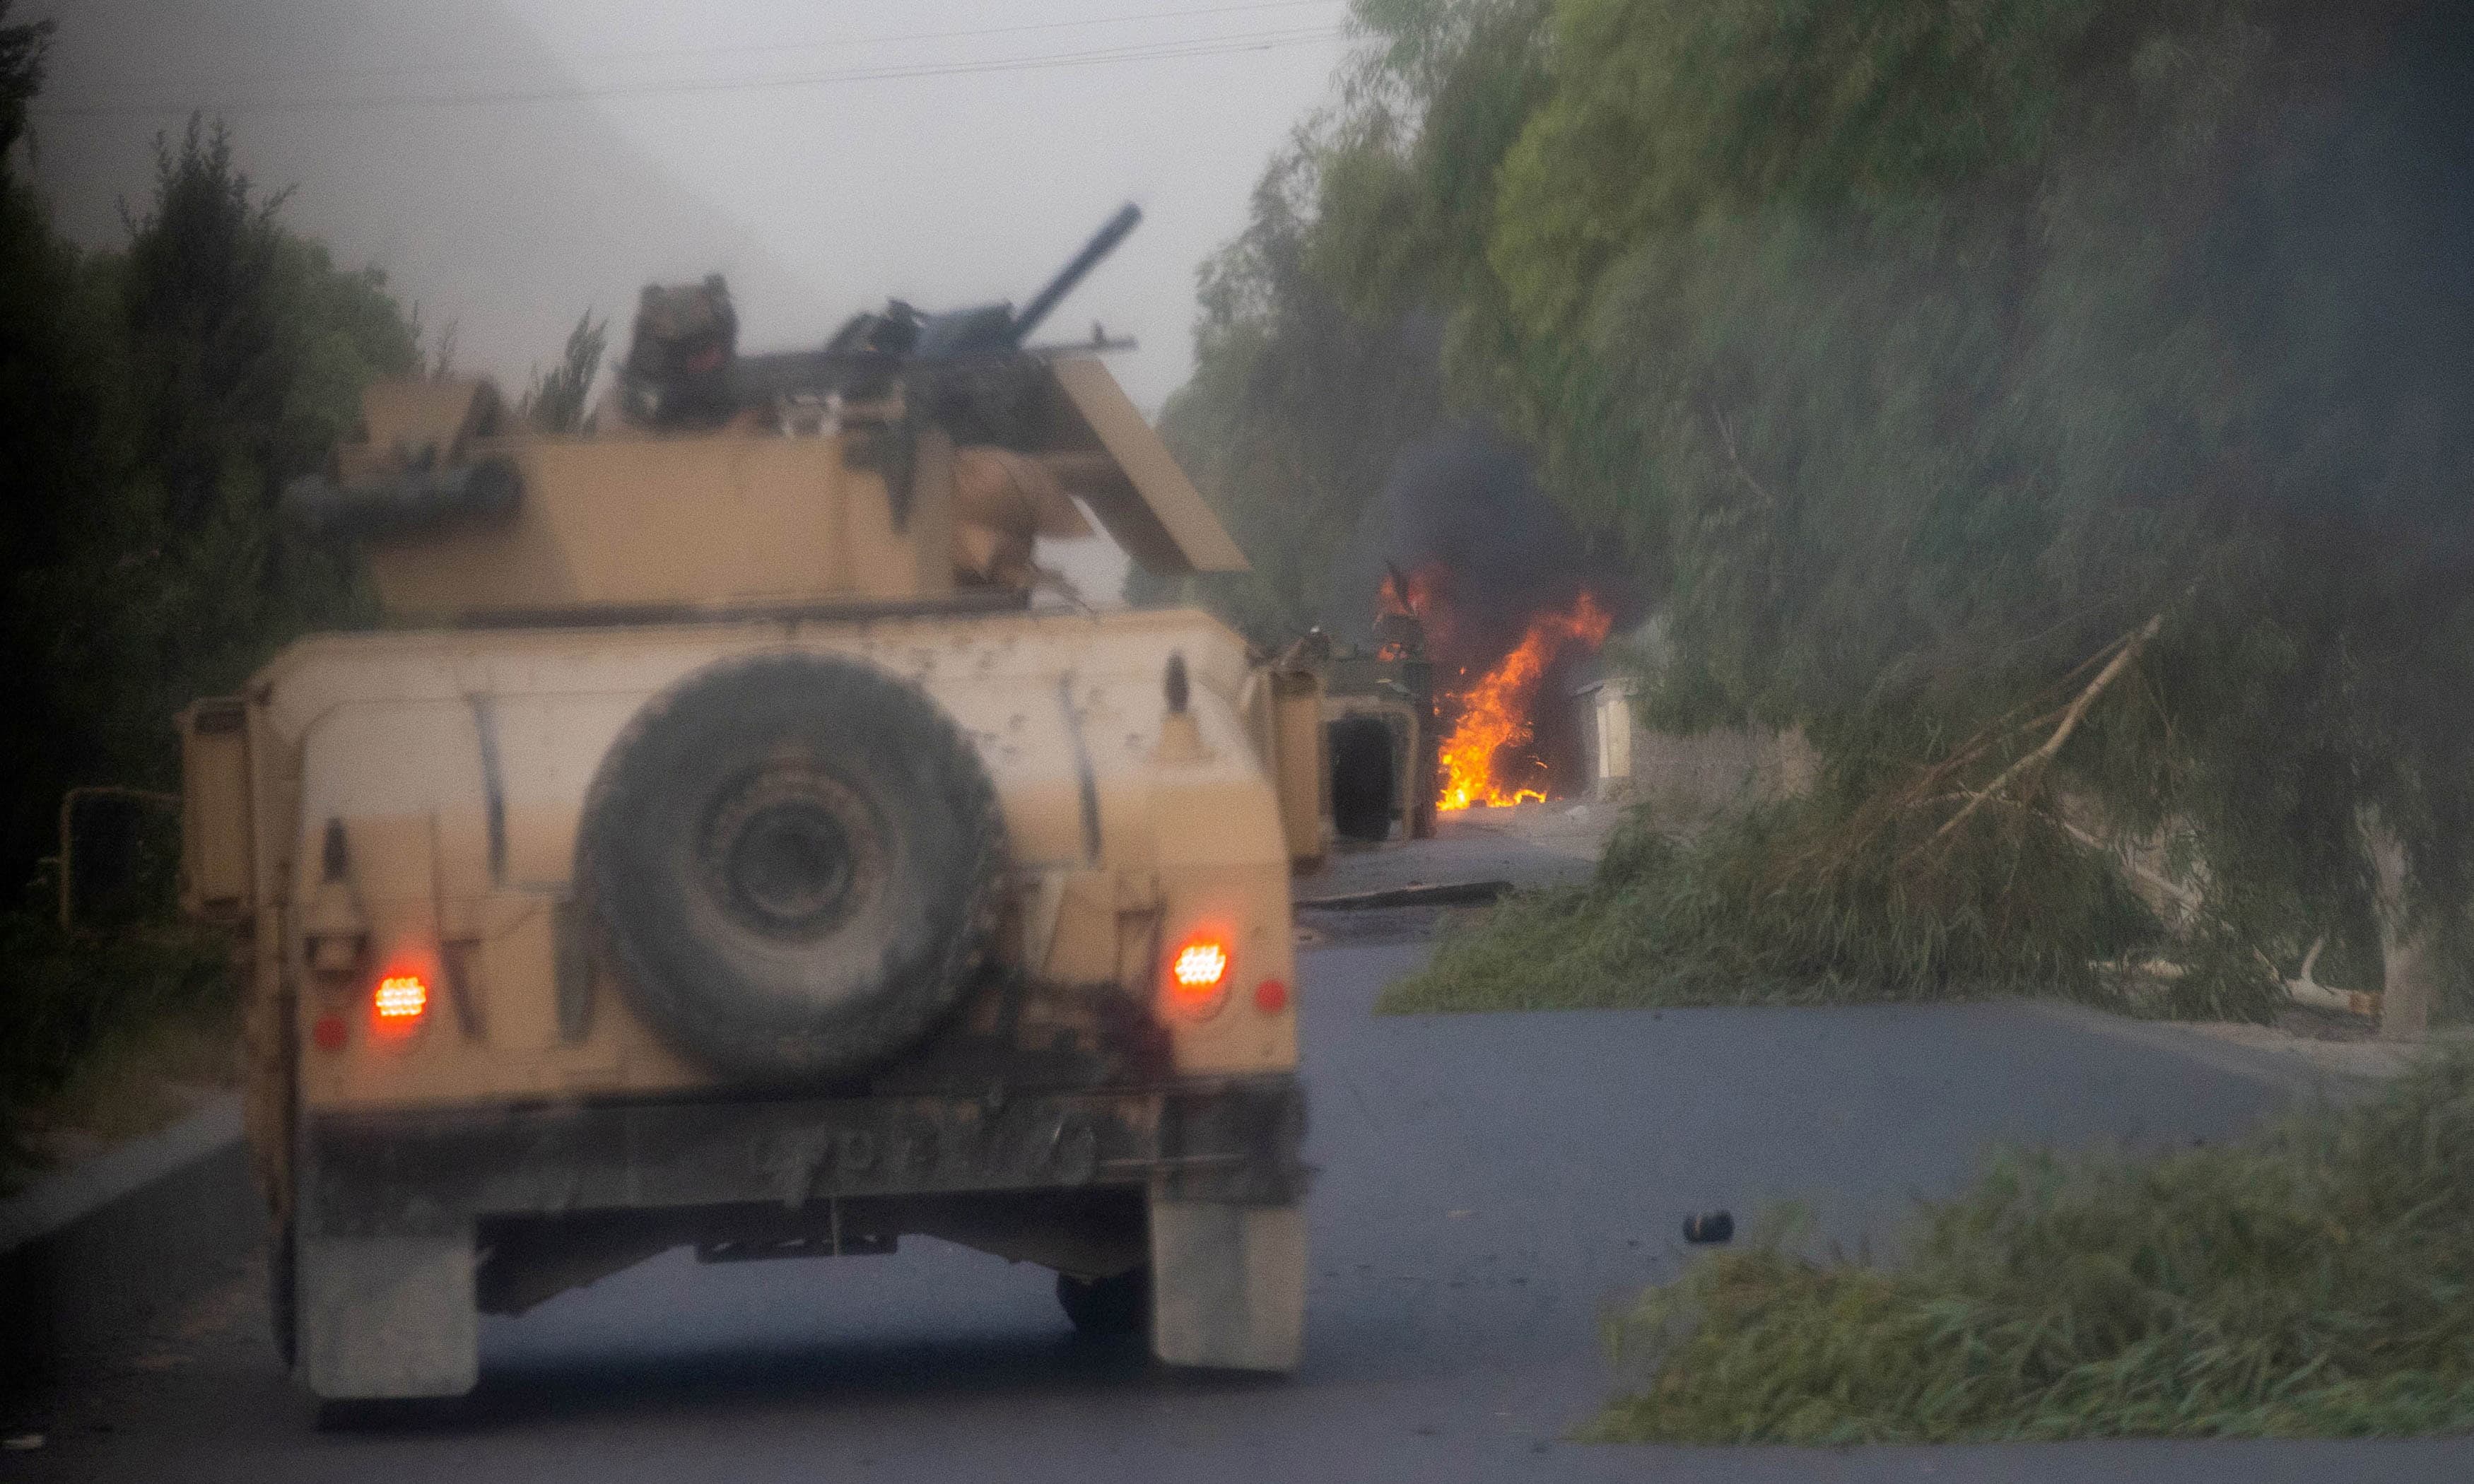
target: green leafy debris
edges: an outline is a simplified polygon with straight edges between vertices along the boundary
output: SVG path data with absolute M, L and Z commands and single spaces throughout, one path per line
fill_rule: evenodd
M 1755 844 L 1800 850 L 1818 817 L 1836 829 L 1995 730 L 2001 743 L 1911 812 L 1939 829 L 1959 812 L 2025 809 L 2170 865 L 2197 903 L 2172 948 L 2195 996 L 2244 1014 L 2263 957 L 2289 969 L 2312 942 L 2374 939 L 2374 854 L 2392 839 L 2406 863 L 2397 911 L 2438 937 L 2452 967 L 2441 1009 L 2462 1011 L 2474 979 L 2474 317 L 2460 249 L 2474 233 L 2464 68 L 2474 60 L 2474 12 L 2430 0 L 2329 8 L 2249 0 L 1364 0 L 1365 49 L 1322 141 L 1303 261 L 1358 315 L 1441 317 L 1444 392 L 1529 441 L 1554 495 L 1585 530 L 1612 534 L 1661 597 L 1669 661 L 1643 697 L 1658 726 L 1798 728 L 1824 757 L 1831 798 L 1799 820 L 1746 826 L 1636 881 L 1505 910 L 1505 941 L 1550 946 L 1547 920 L 1596 946 L 1556 954 L 1594 986 L 1520 993 L 1614 993 L 1605 962 L 1733 994 L 1779 962 L 1807 964 L 1850 993 L 1922 993 L 1935 975 L 2024 969 L 2105 919 L 2076 872 L 2039 870 L 2055 851 L 1962 854 L 2011 883 L 2008 902 L 1936 885 L 1869 850 L 1835 852 L 1835 884 Z M 2067 730 L 2010 724 L 2139 634 L 2118 681 Z M 1475 970 L 1470 939 L 1443 955 L 1431 985 Z M 1989 785 L 2050 737 L 2055 745 L 2019 787 Z
M 2308 1110 L 2246 1142 L 2152 1157 L 2015 1155 L 1999 1160 L 1966 1193 L 1920 1211 L 1896 1265 L 1815 1259 L 1797 1251 L 1798 1229 L 1784 1222 L 1743 1250 L 1710 1254 L 1608 1323 L 1615 1364 L 1634 1378 L 1589 1430 L 1602 1441 L 1832 1444 L 2036 1440 L 2110 1436 L 2361 1436 L 2460 1432 L 2474 1427 L 2474 1051 L 2462 1049 L 2425 1064 L 2377 1099 L 2341 1111 Z
M 2159 940 L 2161 927 L 2107 857 L 2032 815 L 1978 816 L 1928 852 L 1929 825 L 1909 819 L 1866 833 L 1845 796 L 1824 793 L 1751 808 L 1686 843 L 1634 822 L 1617 833 L 1589 885 L 1517 896 L 1443 936 L 1428 968 L 1387 990 L 1379 1008 L 1391 1012 L 1939 999 L 2015 993 L 2059 994 L 2122 1009 L 2146 1003 L 2113 969 Z M 2183 1008 L 2256 1019 L 2282 985 L 2257 972 L 2236 978 L 2229 1003 Z

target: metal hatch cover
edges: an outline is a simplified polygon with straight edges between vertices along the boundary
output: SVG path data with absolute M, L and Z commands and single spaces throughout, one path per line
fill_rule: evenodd
M 1077 488 L 1109 535 L 1143 567 L 1167 575 L 1249 570 L 1249 563 L 1156 433 L 1128 399 L 1106 367 L 1094 357 L 1077 356 L 1053 359 L 1049 367 L 1073 414 L 1124 474 L 1124 483 Z

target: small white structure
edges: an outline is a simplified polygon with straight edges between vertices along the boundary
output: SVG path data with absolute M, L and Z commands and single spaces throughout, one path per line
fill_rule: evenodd
M 1636 682 L 1627 677 L 1600 676 L 1580 682 L 1571 692 L 1578 710 L 1589 798 L 1608 801 L 1629 795 L 1633 777 L 1633 736 L 1637 728 L 1633 706 Z
M 1642 803 L 1660 826 L 1689 832 L 1739 804 L 1804 792 L 1813 785 L 1819 758 L 1800 731 L 1750 725 L 1686 733 L 1656 730 L 1640 725 L 1635 704 L 1641 682 L 1631 674 L 1610 672 L 1603 663 L 1583 673 L 1570 689 L 1583 748 L 1589 797 L 1602 801 Z M 1620 646 L 1656 662 L 1664 656 L 1662 622 L 1654 618 Z

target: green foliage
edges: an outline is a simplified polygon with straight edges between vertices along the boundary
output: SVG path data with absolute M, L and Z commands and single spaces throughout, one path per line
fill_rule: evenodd
M 2215 933 L 2288 961 L 2318 932 L 2357 936 L 2369 908 L 2368 826 L 2394 832 L 2410 860 L 2409 908 L 2462 944 L 2474 893 L 2474 303 L 2461 284 L 2474 216 L 2462 70 L 2474 57 L 2474 17 L 2433 0 L 2325 9 L 2266 0 L 1387 0 L 1359 10 L 1375 36 L 1328 155 L 1308 255 L 1361 311 L 1423 307 L 1446 317 L 1445 381 L 1538 445 L 1556 493 L 1585 527 L 1613 528 L 1664 594 L 1675 656 L 1651 708 L 1665 723 L 1799 725 L 1848 784 L 1894 788 L 2153 619 L 2159 630 L 2020 804 L 2069 801 L 2122 839 L 2173 839 Z M 2042 739 L 2013 727 L 1946 791 L 1943 819 Z
M 1549 88 L 1543 0 L 1490 0 L 1475 4 L 1362 3 L 1358 16 L 1381 41 L 1358 68 L 1352 91 L 1367 102 L 1336 127 L 1326 148 L 1309 248 L 1311 266 L 1359 312 L 1403 313 L 1492 295 L 1494 285 L 1484 259 L 1484 243 L 1497 210 L 1497 165 Z
M 1136 571 L 1128 590 L 1138 601 L 1202 600 L 1259 643 L 1278 644 L 1325 618 L 1330 559 L 1345 544 L 1401 445 L 1432 423 L 1439 410 L 1434 347 L 1413 323 L 1364 321 L 1347 313 L 1303 261 L 1308 208 L 1317 180 L 1317 148 L 1301 141 L 1273 161 L 1255 190 L 1250 227 L 1201 268 L 1195 378 L 1171 398 L 1160 420 L 1162 434 L 1250 561 L 1251 572 L 1170 582 Z
M 40 88 L 44 60 L 57 22 L 48 18 L 36 22 L 10 24 L 8 18 L 13 0 L 0 0 L 0 172 L 7 171 L 6 159 L 23 133 L 28 107 Z
M 0 637 L 28 680 L 0 724 L 0 757 L 10 764 L 0 811 L 0 871 L 19 882 L 50 846 L 53 813 L 65 787 L 103 780 L 167 787 L 176 769 L 169 716 L 192 696 L 232 689 L 280 642 L 309 628 L 367 622 L 373 610 L 348 555 L 281 520 L 277 496 L 284 480 L 315 469 L 357 419 L 360 388 L 371 378 L 416 368 L 414 333 L 376 270 L 339 271 L 323 247 L 282 229 L 279 197 L 263 197 L 235 166 L 227 135 L 193 123 L 178 145 L 159 143 L 156 191 L 122 252 L 82 257 L 53 236 L 32 194 L 14 181 L 0 189 L 0 289 L 13 307 L 0 354 Z
M 172 714 L 192 697 L 233 690 L 281 643 L 306 629 L 369 621 L 374 610 L 347 555 L 281 520 L 277 494 L 286 479 L 314 470 L 358 417 L 360 389 L 372 378 L 417 368 L 416 335 L 376 270 L 338 270 L 323 246 L 283 229 L 279 207 L 237 168 L 227 134 L 193 122 L 178 143 L 158 141 L 156 189 L 120 252 L 82 254 L 54 234 L 41 204 L 4 154 L 38 86 L 46 27 L 11 26 L 0 3 L 0 649 L 15 681 L 0 717 L 0 899 L 13 899 L 55 848 L 57 810 L 68 787 L 104 782 L 170 789 L 178 775 Z M 32 890 L 25 908 L 0 914 L 0 1149 L 16 1142 L 10 1131 L 112 1046 L 134 1047 L 172 1022 L 207 1026 L 229 1017 L 233 991 L 212 945 L 160 921 L 171 905 L 158 889 L 150 913 L 91 937 L 69 938 L 52 921 L 47 893 Z
M 29 575 L 59 558 L 76 525 L 71 513 L 86 506 L 103 484 L 88 453 L 102 432 L 99 395 L 109 376 L 88 327 L 93 313 L 75 253 L 53 234 L 37 200 L 13 172 L 14 156 L 0 149 L 0 652 L 22 658 L 49 628 L 22 592 Z M 29 706 L 21 686 L 0 719 L 0 885 L 24 879 L 46 808 L 25 782 L 57 777 L 72 755 L 52 717 Z M 0 132 L 12 141 L 38 84 L 49 25 L 7 25 L 7 7 L 0 5 Z M 11 673 L 29 673 L 21 659 Z
M 2128 960 L 2156 943 L 2160 926 L 2106 858 L 2032 814 L 1978 815 L 1945 848 L 1927 850 L 1926 830 L 1912 817 L 1874 831 L 1856 828 L 1861 805 L 1834 790 L 1746 810 L 1685 843 L 1657 833 L 1637 818 L 1616 834 L 1590 885 L 1516 897 L 1442 940 L 1428 968 L 1387 990 L 1379 1008 L 1394 1012 L 1941 999 L 2025 993 L 2059 993 L 2125 1010 L 2141 1003 L 2122 977 L 2098 966 Z M 2259 1017 L 2266 989 L 2254 974 L 2228 994 L 2214 981 L 2192 981 L 2194 992 L 2225 994 L 2216 1011 Z
M 2368 1436 L 2474 1429 L 2474 1055 L 2459 1049 L 2361 1107 L 2301 1113 L 2248 1143 L 2151 1157 L 2003 1158 L 1962 1196 L 1923 1209 L 1896 1267 L 1800 1257 L 1786 1226 L 1742 1251 L 1711 1254 L 1609 1326 L 1615 1359 L 1639 1379 L 1597 1422 L 1595 1437 L 1631 1442 L 1834 1444 L 2030 1440 L 2135 1435 Z
M 72 936 L 61 931 L 42 901 L 0 913 L 0 1189 L 20 1170 L 40 1164 L 39 1153 L 28 1145 L 25 1133 L 98 1057 L 140 1047 L 173 1025 L 222 1030 L 227 1047 L 237 1045 L 239 981 L 230 969 L 229 938 L 219 931 L 157 922 L 126 925 L 101 934 Z M 230 1073 L 231 1067 L 194 1067 L 201 1081 Z
M 568 339 L 560 363 L 546 374 L 537 372 L 521 402 L 521 413 L 537 427 L 547 433 L 576 434 L 584 425 L 588 395 L 605 351 L 609 323 L 606 318 L 596 323 L 589 310 L 583 314 Z

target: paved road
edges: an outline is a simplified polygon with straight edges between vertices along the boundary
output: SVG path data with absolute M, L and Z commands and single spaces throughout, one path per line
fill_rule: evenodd
M 1370 847 L 1342 844 L 1313 873 L 1296 881 L 1298 931 L 1303 945 L 1341 945 L 1428 941 L 1451 916 L 1484 910 L 1483 906 L 1423 906 L 1371 910 L 1313 908 L 1311 901 L 1406 887 L 1497 881 L 1523 888 L 1576 884 L 1589 879 L 1617 816 L 1613 805 L 1530 804 L 1507 808 L 1480 808 L 1442 815 L 1434 838 Z
M 1308 1364 L 1288 1382 L 1183 1378 L 1070 1343 L 1044 1273 L 921 1240 L 891 1257 L 709 1268 L 667 1257 L 484 1329 L 483 1390 L 457 1413 L 392 1432 L 319 1435 L 260 1340 L 258 1278 L 231 1223 L 232 1190 L 198 1192 L 195 1272 L 222 1276 L 118 1344 L 107 1373 L 0 1411 L 0 1421 L 47 1432 L 41 1450 L 0 1454 L 0 1477 L 50 1478 L 617 1481 L 699 1479 L 1139 1480 L 1780 1479 L 2319 1479 L 2474 1478 L 2474 1442 L 2355 1445 L 2131 1445 L 1826 1452 L 1610 1448 L 1564 1441 L 1613 1384 L 1592 1333 L 1602 1309 L 1688 1260 L 1675 1234 L 1687 1209 L 1803 1198 L 1830 1238 L 1882 1242 L 1912 1197 L 1951 1189 L 1996 1141 L 2175 1143 L 2230 1137 L 2306 1090 L 2272 1062 L 2156 1033 L 2027 1006 L 1371 1017 L 1371 999 L 1420 949 L 1339 946 L 1311 955 L 1304 975 L 1316 1161 Z M 173 1217 L 152 1238 L 177 1252 L 184 1236 Z M 236 1160 L 200 1179 L 237 1182 Z

